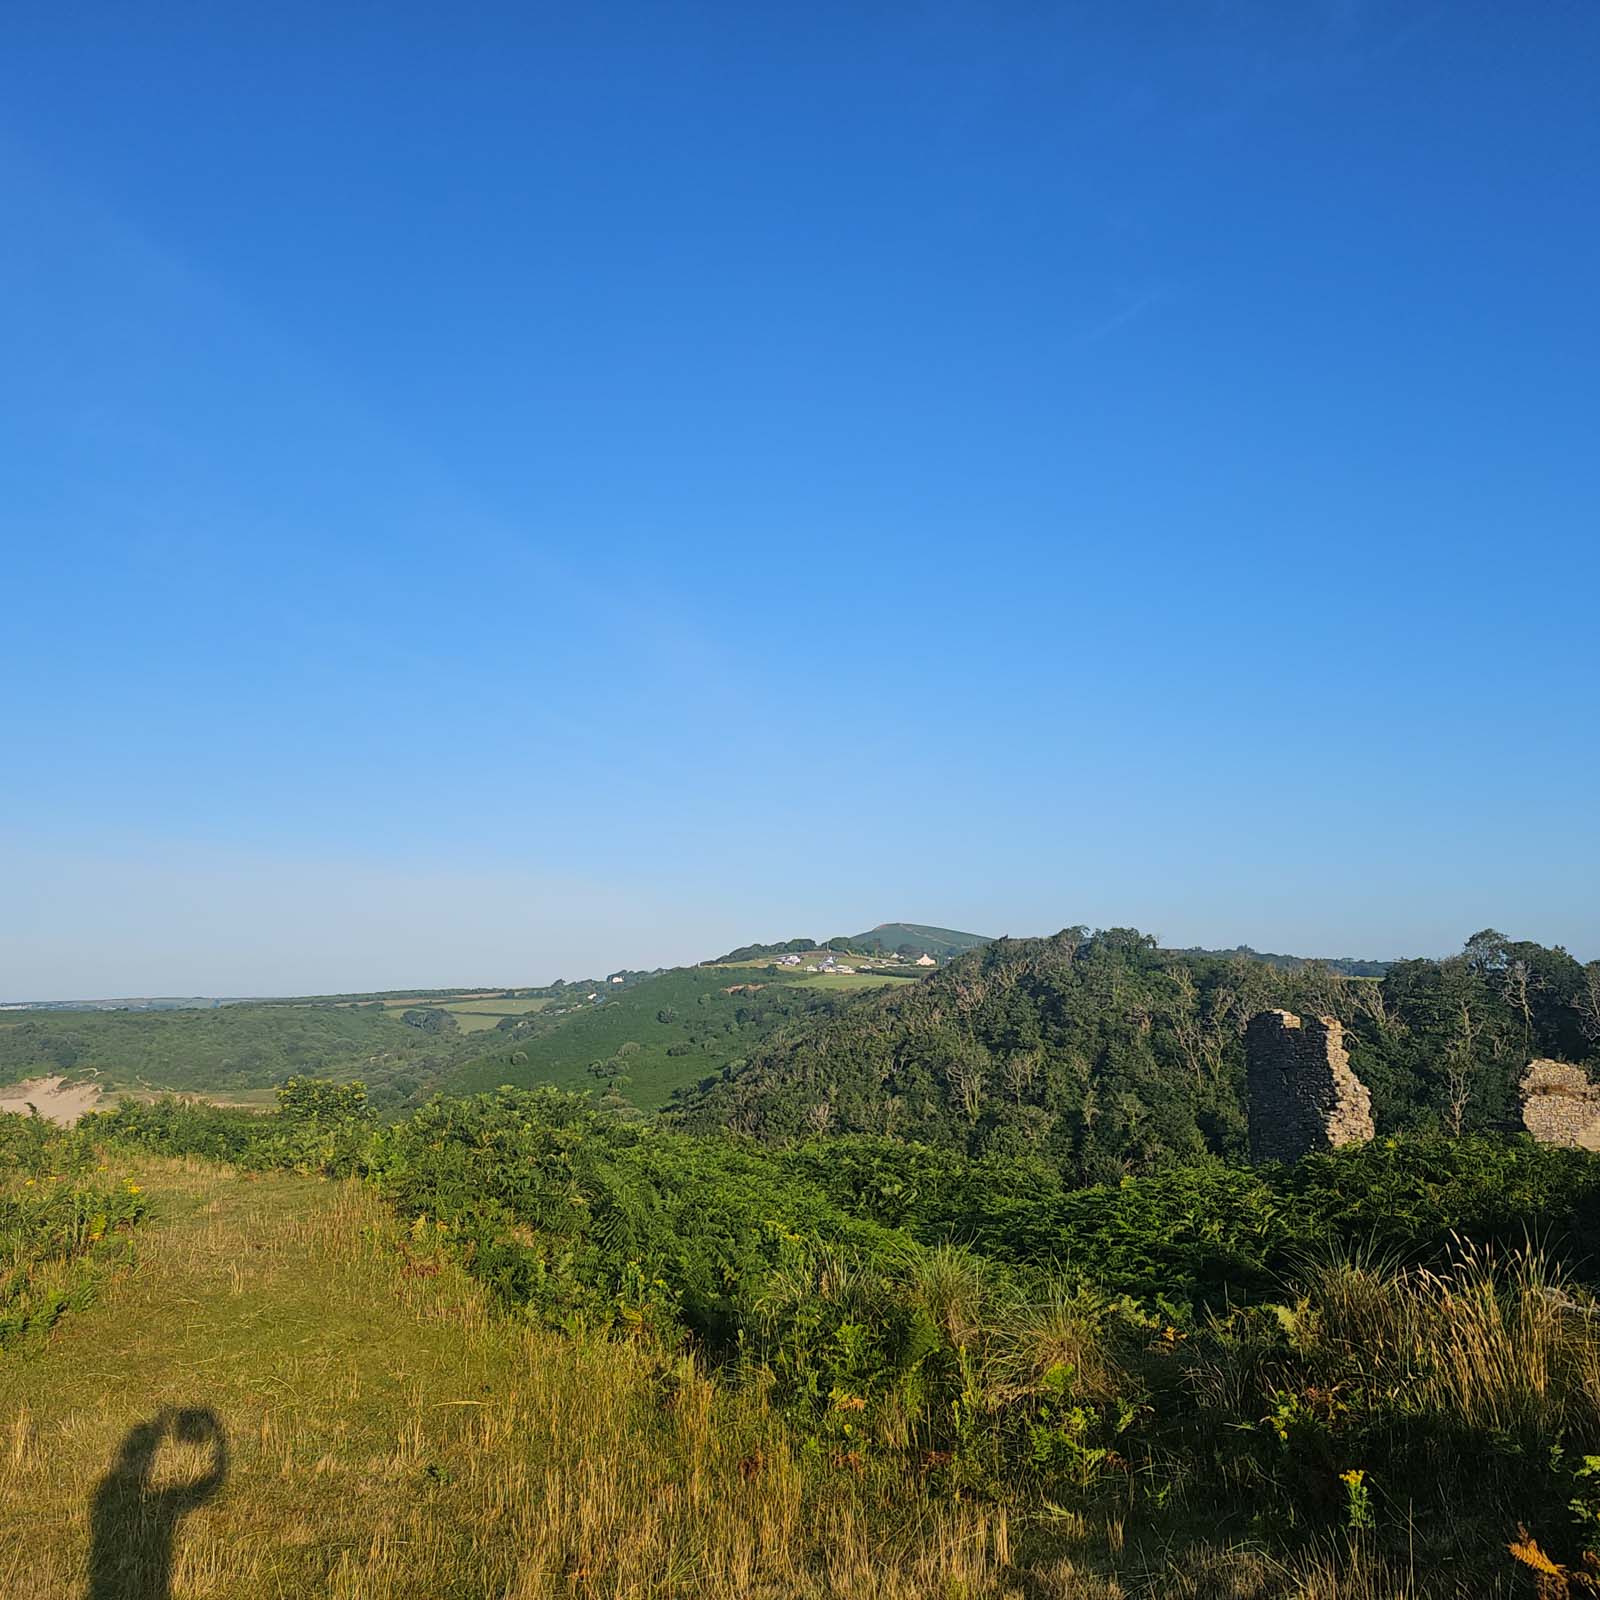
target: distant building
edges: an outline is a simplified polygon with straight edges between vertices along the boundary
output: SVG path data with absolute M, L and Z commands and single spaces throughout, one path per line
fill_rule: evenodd
M 801 964 L 799 955 L 791 953 L 782 956 L 782 964 L 788 966 L 793 966 Z
M 924 952 L 917 957 L 914 964 L 920 967 L 932 967 L 938 964 L 935 958 Z
M 839 973 L 844 974 L 849 974 L 854 973 L 856 969 L 852 966 L 844 964 L 837 964 L 834 970 Z
M 624 979 L 621 975 L 611 976 L 609 980 L 611 984 L 619 985 L 623 984 Z

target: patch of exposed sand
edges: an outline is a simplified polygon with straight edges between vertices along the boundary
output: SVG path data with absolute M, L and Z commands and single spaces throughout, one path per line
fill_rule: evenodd
M 100 1107 L 105 1097 L 93 1083 L 69 1083 L 61 1076 L 29 1079 L 17 1084 L 0 1086 L 0 1112 L 27 1114 L 31 1103 L 43 1118 L 71 1127 L 84 1114 Z

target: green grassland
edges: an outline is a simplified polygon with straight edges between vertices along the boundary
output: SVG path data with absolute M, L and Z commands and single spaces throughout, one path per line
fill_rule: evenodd
M 506 1018 L 520 1018 L 529 1016 L 549 1006 L 552 1002 L 547 997 L 534 999 L 476 999 L 445 1002 L 439 1007 L 455 1018 L 458 1030 L 464 1033 L 482 1032 L 494 1029 Z
M 917 982 L 911 976 L 857 972 L 853 973 L 827 973 L 805 974 L 791 978 L 785 977 L 782 982 L 805 988 L 838 992 L 854 992 Z
M 487 1015 L 480 1013 L 462 1013 L 449 1006 L 443 1008 L 456 1018 L 457 1031 L 461 1033 L 474 1033 L 492 1030 L 496 1027 L 501 1019 L 495 1015 Z
M 828 979 L 824 992 L 792 980 L 764 982 L 756 975 L 714 966 L 673 970 L 628 987 L 596 988 L 597 1002 L 590 1003 L 576 990 L 555 1016 L 550 1007 L 507 1036 L 505 1043 L 451 1072 L 442 1086 L 450 1092 L 474 1092 L 508 1084 L 520 1087 L 547 1084 L 571 1090 L 615 1089 L 616 1095 L 642 1112 L 665 1106 L 673 1093 L 721 1070 L 786 1023 L 831 1012 L 836 1001 L 847 999 L 855 987 L 847 976 Z M 865 988 L 883 983 L 868 979 Z
M 442 1007 L 458 1017 L 467 1015 L 483 1015 L 495 1018 L 528 1015 L 545 1008 L 552 1003 L 549 997 L 531 999 L 512 999 L 508 998 L 446 1001 Z

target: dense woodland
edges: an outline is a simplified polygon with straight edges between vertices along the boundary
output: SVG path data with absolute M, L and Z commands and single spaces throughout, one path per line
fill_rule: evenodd
M 866 1132 L 979 1154 L 1038 1155 L 1079 1182 L 1095 1182 L 1208 1156 L 1242 1158 L 1245 1148 L 1243 1028 L 1252 1014 L 1273 1007 L 1337 1017 L 1349 1027 L 1352 1065 L 1371 1088 L 1378 1131 L 1485 1131 L 1510 1125 L 1516 1084 L 1531 1056 L 1600 1063 L 1600 962 L 1584 966 L 1565 952 L 1484 931 L 1450 959 L 1397 961 L 1381 979 L 1348 977 L 1315 962 L 1289 970 L 1246 958 L 1167 952 L 1136 930 L 1071 928 L 1048 939 L 1000 940 L 968 953 L 915 987 L 863 996 L 834 1015 L 776 1033 L 744 1064 L 684 1094 L 671 1114 L 679 1127 L 702 1132 L 724 1127 L 774 1142 L 825 1132 Z
M 375 1101 L 397 1106 L 423 1085 L 437 1080 L 454 1057 L 440 1035 L 405 1025 L 399 1012 L 380 1004 L 251 1004 L 200 1010 L 125 1012 L 105 1011 L 22 1011 L 0 1015 L 0 1083 L 54 1073 L 90 1076 L 109 1088 L 149 1087 L 196 1092 L 270 1088 L 298 1073 L 361 1077 L 371 1085 Z

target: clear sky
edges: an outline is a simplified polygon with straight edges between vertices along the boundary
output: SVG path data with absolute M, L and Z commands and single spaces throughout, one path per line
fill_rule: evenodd
M 1444 953 L 1486 924 L 1600 958 L 1600 7 L 1590 4 L 985 4 L 177 5 L 12 0 L 0 64 L 0 998 L 306 991 L 542 978 L 697 958 L 750 939 L 847 932 L 902 917 L 994 933 L 1133 923 L 1169 940 L 1329 954 Z

